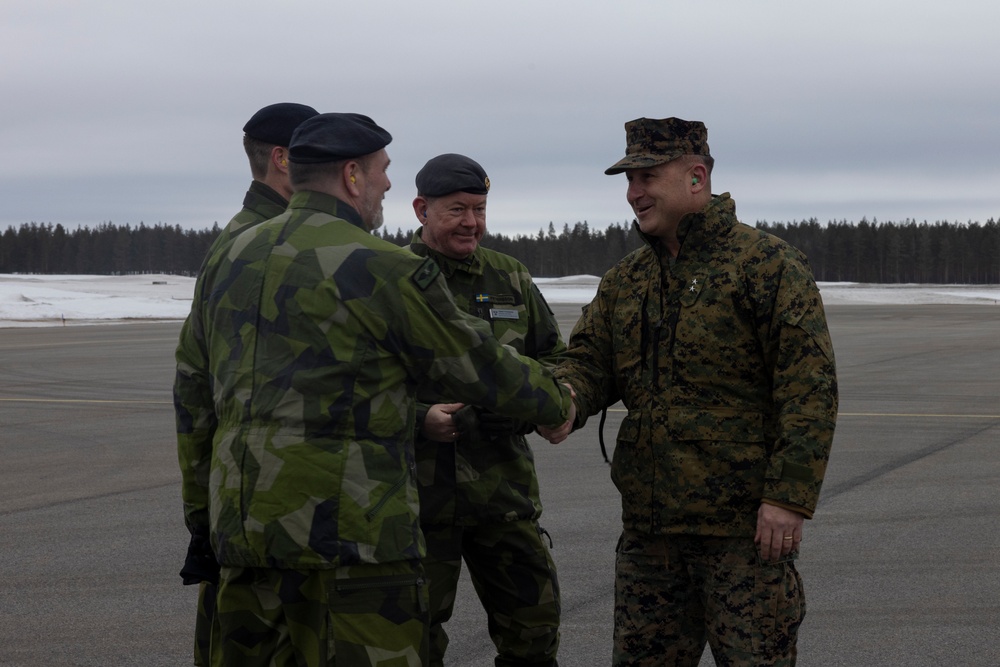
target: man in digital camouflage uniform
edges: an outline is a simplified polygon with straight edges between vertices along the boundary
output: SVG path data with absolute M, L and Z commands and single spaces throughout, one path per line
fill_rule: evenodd
M 542 366 L 502 348 L 484 322 L 458 311 L 436 264 L 369 234 L 381 224 L 383 194 L 389 189 L 387 145 L 391 135 L 360 114 L 320 114 L 299 125 L 288 149 L 294 193 L 286 213 L 235 236 L 208 259 L 187 327 L 177 349 L 177 372 L 174 390 L 185 519 L 192 533 L 210 533 L 212 549 L 222 567 L 217 603 L 220 640 L 212 644 L 212 665 L 284 666 L 414 667 L 425 664 L 427 648 L 427 595 L 420 561 L 425 549 L 419 525 L 413 448 L 416 386 L 422 381 L 513 418 L 554 426 L 574 417 L 570 395 Z
M 464 395 L 418 392 L 417 474 L 422 528 L 428 545 L 424 564 L 429 584 L 431 616 L 430 667 L 442 667 L 448 638 L 442 626 L 452 615 L 463 557 L 488 619 L 488 629 L 499 653 L 494 662 L 499 667 L 522 665 L 555 666 L 559 637 L 559 592 L 555 567 L 538 523 L 542 510 L 532 452 L 524 436 L 533 425 L 465 404 Z M 432 258 L 441 269 L 458 308 L 488 322 L 497 340 L 522 354 L 552 366 L 565 349 L 554 317 L 523 264 L 513 258 L 478 245 L 486 232 L 486 206 L 490 182 L 483 168 L 469 157 L 446 153 L 429 160 L 416 176 L 417 195 L 412 204 L 422 227 L 416 231 L 409 247 L 416 255 Z
M 712 160 L 704 124 L 672 118 L 657 120 L 642 118 L 626 123 L 627 155 L 605 172 L 627 174 L 627 197 L 647 245 L 625 257 L 603 277 L 597 292 L 572 333 L 565 362 L 556 374 L 574 387 L 580 421 L 621 399 L 628 412 L 619 430 L 611 475 L 622 496 L 623 533 L 617 551 L 613 665 L 697 665 L 707 640 L 718 666 L 794 665 L 797 631 L 805 613 L 803 590 L 794 563 L 802 536 L 803 521 L 814 513 L 832 442 L 838 401 L 834 356 L 820 296 L 804 255 L 780 240 L 738 222 L 730 195 L 711 195 Z
M 243 206 L 216 238 L 206 255 L 206 259 L 212 255 L 215 249 L 228 243 L 229 239 L 242 231 L 284 212 L 292 192 L 288 176 L 287 160 L 288 146 L 293 132 L 301 122 L 318 114 L 316 110 L 309 106 L 293 103 L 276 103 L 258 110 L 245 124 L 243 142 L 253 179 L 243 201 Z M 211 634 L 217 627 L 215 612 L 215 599 L 218 581 L 218 565 L 212 552 L 207 533 L 196 533 L 191 535 L 187 556 L 180 574 L 185 585 L 199 583 L 195 631 L 194 664 L 203 667 L 210 664 L 209 650 Z

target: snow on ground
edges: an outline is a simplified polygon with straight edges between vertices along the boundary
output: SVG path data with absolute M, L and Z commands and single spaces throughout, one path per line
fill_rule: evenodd
M 171 275 L 103 276 L 71 275 L 20 275 L 0 274 L 0 327 L 32 327 L 68 324 L 90 324 L 109 321 L 158 320 L 177 320 L 185 318 L 190 308 L 195 279 Z M 1000 285 L 974 286 L 950 285 L 876 285 L 853 283 L 820 283 L 821 294 L 826 305 L 843 304 L 881 305 L 894 304 L 1000 304 Z M 594 297 L 599 277 L 582 275 L 559 278 L 537 278 L 536 283 L 551 304 L 586 304 Z

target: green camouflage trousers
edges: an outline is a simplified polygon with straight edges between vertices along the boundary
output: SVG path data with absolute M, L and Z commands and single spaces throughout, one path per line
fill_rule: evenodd
M 559 638 L 560 600 L 555 566 L 536 520 L 517 521 L 473 526 L 456 526 L 452 525 L 422 526 L 428 548 L 424 566 L 430 589 L 431 620 L 430 635 L 430 667 L 441 667 L 448 642 L 443 625 L 452 615 L 463 558 L 468 566 L 470 577 L 487 615 L 489 632 L 498 652 L 495 662 L 496 667 L 532 665 L 555 667 Z
M 212 666 L 223 667 L 424 667 L 427 653 L 427 592 L 421 565 L 413 563 L 397 562 L 377 565 L 363 565 L 327 570 L 288 570 L 223 567 L 217 602 L 220 641 L 212 646 Z
M 797 632 L 806 611 L 801 580 L 794 566 L 795 554 L 775 563 L 762 562 L 751 538 L 717 538 L 682 535 L 657 536 L 625 530 L 617 548 L 613 666 L 618 667 L 698 666 L 707 640 L 716 664 L 721 667 L 791 667 L 795 664 Z
M 217 633 L 218 629 L 217 618 L 215 610 L 217 586 L 211 583 L 203 581 L 199 583 L 195 628 L 194 665 L 198 667 L 207 667 L 211 666 L 210 652 L 213 630 Z

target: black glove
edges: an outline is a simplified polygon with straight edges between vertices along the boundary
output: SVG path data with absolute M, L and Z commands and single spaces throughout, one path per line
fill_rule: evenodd
M 194 533 L 191 537 L 184 564 L 180 574 L 184 585 L 196 584 L 202 581 L 217 585 L 219 582 L 220 566 L 211 547 L 208 535 L 201 533 Z

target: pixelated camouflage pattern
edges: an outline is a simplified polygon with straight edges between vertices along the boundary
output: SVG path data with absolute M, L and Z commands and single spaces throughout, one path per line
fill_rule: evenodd
M 792 555 L 777 562 L 762 562 L 750 538 L 710 538 L 676 535 L 655 537 L 626 531 L 620 540 L 616 558 L 615 616 L 613 666 L 620 667 L 671 665 L 697 667 L 707 641 L 716 665 L 728 667 L 791 667 L 795 664 L 798 631 L 806 612 L 804 592 Z
M 302 667 L 425 667 L 427 656 L 427 591 L 419 564 L 399 562 L 386 564 L 345 567 L 334 570 L 288 570 L 241 568 L 223 568 L 218 605 L 221 641 L 212 646 L 212 664 L 217 666 L 268 667 L 291 665 Z
M 418 559 L 424 548 L 418 524 L 413 449 L 416 385 L 423 381 L 512 417 L 555 426 L 567 418 L 569 395 L 542 366 L 499 345 L 486 324 L 457 310 L 435 264 L 369 234 L 355 211 L 332 197 L 313 192 L 295 194 L 286 213 L 238 235 L 206 263 L 205 274 L 176 353 L 175 408 L 186 522 L 192 531 L 210 524 L 212 545 L 220 563 L 227 566 L 311 569 Z
M 453 526 L 431 526 L 425 528 L 429 556 L 423 562 L 429 585 L 430 617 L 430 667 L 442 667 L 449 639 L 443 625 L 451 618 L 463 562 L 467 564 L 471 581 L 487 614 L 489 631 L 498 653 L 494 662 L 501 667 L 528 665 L 555 667 L 559 643 L 560 601 L 559 586 L 553 559 L 536 521 L 524 520 L 469 527 Z
M 489 522 L 538 518 L 542 512 L 533 454 L 524 436 L 516 433 L 493 433 L 481 428 L 463 433 L 456 443 L 438 443 L 416 434 L 417 473 L 422 523 L 468 525 Z M 467 260 L 450 259 L 431 249 L 421 240 L 421 227 L 414 235 L 409 248 L 418 256 L 431 258 L 438 264 L 459 309 L 487 322 L 498 341 L 524 355 L 551 366 L 557 363 L 565 348 L 555 318 L 524 265 L 510 256 L 480 246 Z M 432 387 L 418 391 L 418 400 L 424 411 L 429 404 L 466 401 L 461 395 L 436 395 Z M 516 312 L 516 319 L 507 311 L 503 317 L 491 318 L 490 309 Z
M 817 502 L 833 438 L 838 399 L 834 357 L 820 295 L 804 256 L 781 240 L 736 221 L 734 201 L 726 194 L 717 197 L 701 212 L 685 216 L 679 225 L 680 252 L 672 262 L 656 242 L 629 254 L 603 277 L 594 300 L 586 307 L 571 336 L 566 360 L 556 373 L 574 387 L 579 412 L 586 417 L 622 399 L 628 412 L 620 427 L 612 465 L 612 477 L 622 496 L 624 528 L 655 534 L 682 533 L 722 536 L 754 535 L 759 502 L 765 497 L 811 516 Z
M 641 118 L 627 122 L 625 126 L 627 139 L 626 156 L 604 172 L 609 175 L 621 173 L 627 169 L 650 167 L 668 162 L 683 155 L 698 155 L 709 156 L 710 152 L 707 140 L 707 129 L 701 121 L 688 121 L 672 117 L 665 119 Z

